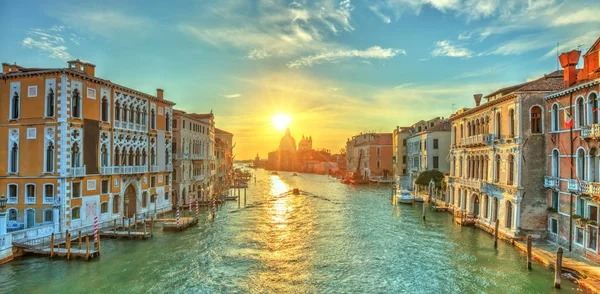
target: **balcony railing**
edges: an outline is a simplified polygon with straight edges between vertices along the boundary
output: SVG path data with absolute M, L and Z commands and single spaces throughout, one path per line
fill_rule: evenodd
M 559 178 L 549 176 L 545 176 L 544 179 L 544 187 L 549 188 L 558 188 L 559 186 Z
M 600 183 L 596 182 L 581 181 L 580 179 L 579 183 L 576 179 L 573 179 L 568 181 L 568 191 L 571 192 L 580 194 L 584 194 L 592 196 L 600 196 Z
M 71 177 L 84 177 L 86 174 L 86 165 L 79 167 L 71 167 Z
M 166 167 L 166 171 L 172 171 L 173 170 L 172 165 L 173 164 L 167 164 Z
M 175 152 L 174 153 L 173 151 L 172 156 L 174 160 L 180 159 L 180 154 Z
M 101 173 L 104 175 L 130 174 L 134 174 L 147 173 L 148 171 L 148 167 L 146 166 L 112 166 L 110 167 L 101 167 Z
M 121 129 L 131 130 L 135 131 L 144 132 L 146 131 L 146 126 L 142 124 L 138 124 L 133 122 L 114 120 L 113 123 L 114 128 Z
M 36 200 L 36 198 L 34 197 L 27 196 L 25 200 L 26 204 L 35 204 Z
M 158 172 L 159 170 L 159 166 L 157 165 L 152 166 L 150 168 L 150 172 Z
M 458 178 L 457 181 L 461 185 L 477 189 L 481 192 L 485 192 L 486 183 L 483 181 L 475 179 L 472 179 Z
M 460 139 L 460 144 L 466 146 L 474 146 L 489 145 L 494 139 L 494 135 L 492 134 L 478 134 L 480 135 L 476 135 L 463 138 Z
M 112 175 L 113 173 L 113 167 L 107 166 L 103 166 L 105 167 L 101 167 L 101 174 L 104 175 Z
M 8 202 L 6 203 L 11 204 L 17 204 L 18 202 L 18 197 L 14 196 L 15 197 L 9 196 L 8 198 Z
M 581 127 L 581 137 L 585 139 L 595 138 L 599 138 L 600 136 L 600 124 L 593 124 L 591 125 L 586 125 Z

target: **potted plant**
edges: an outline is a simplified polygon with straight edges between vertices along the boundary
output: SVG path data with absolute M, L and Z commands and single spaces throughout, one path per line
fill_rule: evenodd
M 558 210 L 552 207 L 548 207 L 547 210 L 548 212 L 552 213 L 556 213 L 557 211 Z

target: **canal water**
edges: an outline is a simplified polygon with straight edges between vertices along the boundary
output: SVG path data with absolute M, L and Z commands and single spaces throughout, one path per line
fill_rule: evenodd
M 390 205 L 390 189 L 376 186 L 350 187 L 326 176 L 303 174 L 296 176 L 282 171 L 279 177 L 257 169 L 257 183 L 251 180 L 246 208 L 238 209 L 237 202 L 229 202 L 219 211 L 216 219 L 210 222 L 205 211 L 198 226 L 184 232 L 157 232 L 151 240 L 103 240 L 101 257 L 93 261 L 55 259 L 51 261 L 45 257 L 26 257 L 0 266 L 0 293 L 325 293 L 567 293 L 582 292 L 573 283 L 563 280 L 563 290 L 552 289 L 553 271 L 536 262 L 532 271 L 525 270 L 525 257 L 511 246 L 501 242 L 495 250 L 491 236 L 477 229 L 456 227 L 448 213 L 429 213 L 426 222 L 421 221 L 421 204 L 394 206 Z M 318 196 L 296 195 L 274 197 L 295 187 Z

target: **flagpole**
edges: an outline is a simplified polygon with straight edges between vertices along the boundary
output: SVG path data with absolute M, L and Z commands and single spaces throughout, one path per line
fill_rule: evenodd
M 568 248 L 570 253 L 572 251 L 573 223 L 572 225 L 573 218 L 572 220 L 573 210 L 573 193 L 574 192 L 570 191 L 570 196 L 569 203 L 570 201 L 569 220 L 569 243 Z M 569 130 L 570 136 L 570 144 L 571 148 L 570 152 L 570 161 L 571 167 L 573 166 L 573 148 L 574 150 L 573 141 L 573 123 L 571 123 L 570 126 Z M 571 107 L 573 103 L 572 99 L 573 101 L 572 93 L 570 93 L 570 98 L 569 106 Z M 573 178 L 573 169 L 572 167 L 570 173 L 571 181 Z M 578 180 L 578 189 L 580 185 Z M 560 201 L 560 196 L 559 199 Z

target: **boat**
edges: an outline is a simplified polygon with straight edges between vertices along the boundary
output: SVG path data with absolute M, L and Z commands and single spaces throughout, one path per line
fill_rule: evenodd
M 398 187 L 395 191 L 395 195 L 397 203 L 410 204 L 412 204 L 414 200 L 414 197 L 409 193 L 411 192 L 407 190 L 402 188 L 398 189 Z
M 237 200 L 238 197 L 236 196 L 225 196 L 223 197 L 225 201 L 232 201 Z
M 239 182 L 231 186 L 231 188 L 248 188 L 248 183 L 246 182 Z
M 270 175 L 279 175 L 278 172 L 274 171 L 270 173 L 272 174 Z
M 298 176 L 298 174 L 294 172 L 292 175 L 293 176 Z

